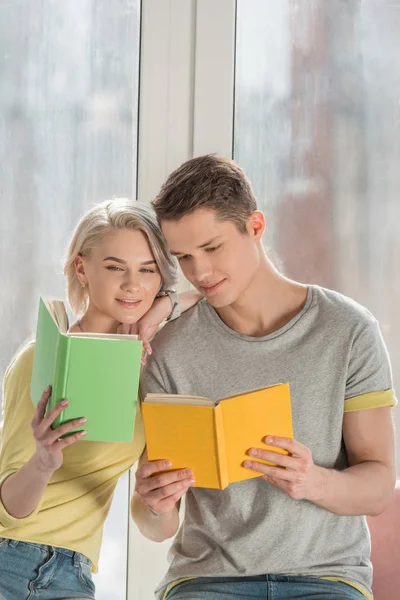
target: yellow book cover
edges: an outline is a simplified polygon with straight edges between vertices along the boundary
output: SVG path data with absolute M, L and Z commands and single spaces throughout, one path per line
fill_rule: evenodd
M 261 476 L 260 474 L 244 468 L 242 463 L 249 458 L 247 451 L 252 447 L 269 449 L 282 453 L 287 453 L 280 449 L 266 445 L 262 440 L 268 435 L 293 438 L 293 431 L 289 384 L 285 383 L 241 393 L 218 401 L 200 397 L 163 394 L 148 394 L 143 401 L 143 415 L 149 461 L 163 459 L 172 461 L 172 470 L 190 468 L 194 471 L 195 487 L 203 487 L 223 489 L 232 483 Z

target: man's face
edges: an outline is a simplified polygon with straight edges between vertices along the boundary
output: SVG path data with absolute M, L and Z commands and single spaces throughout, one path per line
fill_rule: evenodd
M 195 288 L 200 291 L 215 308 L 221 308 L 230 305 L 238 300 L 246 290 L 254 278 L 260 263 L 260 233 L 255 233 L 252 224 L 253 217 L 249 217 L 247 233 L 241 233 L 235 224 L 229 221 L 218 220 L 215 211 L 210 209 L 199 209 L 175 221 L 162 221 L 161 226 L 170 250 L 178 259 L 184 275 Z

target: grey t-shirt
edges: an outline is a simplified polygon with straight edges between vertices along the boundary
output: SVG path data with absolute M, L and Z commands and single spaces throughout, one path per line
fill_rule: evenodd
M 387 353 L 377 322 L 367 310 L 343 295 L 317 286 L 309 286 L 307 300 L 302 310 L 284 327 L 265 337 L 251 337 L 239 334 L 228 327 L 205 300 L 163 329 L 153 341 L 153 355 L 142 375 L 142 391 L 197 395 L 218 399 L 247 390 L 283 382 L 290 383 L 295 439 L 310 448 L 316 465 L 340 470 L 348 466 L 342 438 L 342 423 L 346 399 L 392 388 L 391 370 Z M 246 576 L 265 574 L 297 575 L 315 577 L 336 577 L 354 582 L 370 593 L 371 587 L 370 539 L 365 517 L 338 516 L 305 500 L 294 500 L 282 491 L 260 478 L 232 484 L 224 490 L 193 488 L 187 492 L 184 519 L 170 551 L 171 567 L 156 593 L 161 599 L 168 584 L 181 578 L 196 576 Z

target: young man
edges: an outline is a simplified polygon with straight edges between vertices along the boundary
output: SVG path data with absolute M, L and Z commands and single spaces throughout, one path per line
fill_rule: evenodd
M 249 449 L 246 465 L 264 476 L 231 485 L 223 491 L 193 487 L 193 474 L 189 469 L 161 474 L 170 464 L 165 461 L 147 462 L 145 455 L 137 474 L 136 492 L 132 502 L 132 515 L 143 534 L 158 542 L 175 535 L 179 527 L 179 499 L 186 493 L 185 518 L 171 549 L 172 564 L 156 595 L 173 600 L 303 599 L 334 600 L 371 598 L 370 540 L 364 515 L 377 515 L 389 505 L 395 483 L 394 438 L 391 409 L 396 404 L 388 356 L 376 321 L 366 309 L 336 292 L 291 281 L 278 272 L 265 254 L 261 241 L 266 225 L 245 174 L 233 161 L 211 155 L 187 161 L 169 177 L 153 204 L 170 249 L 179 261 L 184 275 L 206 298 L 180 318 L 179 326 L 168 324 L 153 341 L 154 353 L 142 375 L 143 391 L 201 395 L 216 399 L 247 390 L 283 382 L 290 382 L 295 439 L 270 438 L 267 426 L 265 432 L 267 443 L 290 452 L 287 456 L 257 448 Z M 278 464 L 276 468 L 257 462 L 260 457 Z

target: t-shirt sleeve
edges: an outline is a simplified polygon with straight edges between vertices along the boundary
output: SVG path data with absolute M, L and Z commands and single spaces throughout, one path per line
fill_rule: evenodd
M 0 424 L 0 487 L 8 477 L 18 471 L 33 455 L 36 447 L 30 425 L 35 409 L 30 396 L 30 388 L 33 363 L 34 345 L 30 344 L 21 351 L 8 368 L 4 377 L 3 392 L 2 418 Z M 36 515 L 40 508 L 40 503 L 32 513 L 26 517 L 21 519 L 16 518 L 9 514 L 2 502 L 0 497 L 0 527 L 7 528 L 22 524 Z
M 394 407 L 397 403 L 393 387 L 391 367 L 388 352 L 377 321 L 371 317 L 365 324 L 353 341 L 349 361 L 345 395 L 344 411 L 348 412 L 387 406 Z

